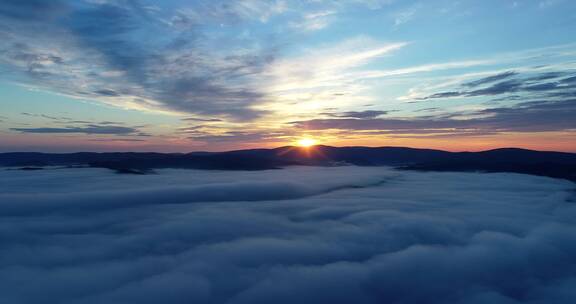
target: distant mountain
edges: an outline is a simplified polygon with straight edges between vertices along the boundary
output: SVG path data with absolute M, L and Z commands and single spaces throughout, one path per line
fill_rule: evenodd
M 421 162 L 399 167 L 399 169 L 425 171 L 456 171 L 469 172 L 473 171 L 480 172 L 506 172 L 527 174 L 566 179 L 576 182 L 576 154 L 572 153 L 534 151 L 514 148 L 506 148 L 473 153 L 469 152 L 455 153 L 446 158 L 437 159 Z
M 275 169 L 293 165 L 322 166 L 354 165 L 361 166 L 394 166 L 400 169 L 409 170 L 444 171 L 514 172 L 562 178 L 576 181 L 576 154 L 559 152 L 537 151 L 514 148 L 507 148 L 478 152 L 451 152 L 438 150 L 397 147 L 333 147 L 320 145 L 308 149 L 289 146 L 272 149 L 258 149 L 221 152 L 163 153 L 93 153 L 87 152 L 63 154 L 33 153 L 0 153 L 0 166 L 21 167 L 29 168 L 48 166 L 77 166 L 107 168 L 122 173 L 144 174 L 159 168 L 184 168 L 214 170 L 256 170 Z

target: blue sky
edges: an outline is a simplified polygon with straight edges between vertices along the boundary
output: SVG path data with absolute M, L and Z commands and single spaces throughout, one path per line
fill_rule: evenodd
M 223 1 L 1 0 L 0 7 L 0 151 L 172 151 L 215 150 L 286 145 L 306 136 L 329 145 L 387 145 L 441 148 L 453 150 L 481 150 L 509 145 L 544 150 L 575 151 L 576 77 L 576 2 L 567 0 L 517 1 L 412 1 L 390 0 L 307 1 L 255 0 Z

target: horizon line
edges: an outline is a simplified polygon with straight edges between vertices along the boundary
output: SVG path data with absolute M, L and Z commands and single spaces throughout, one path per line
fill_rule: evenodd
M 146 153 L 167 154 L 182 154 L 182 155 L 194 153 L 214 153 L 212 154 L 257 150 L 273 150 L 285 148 L 312 149 L 315 147 L 340 148 L 367 148 L 372 149 L 393 148 L 419 150 L 426 150 L 439 151 L 453 153 L 477 153 L 501 150 L 519 150 L 541 152 L 552 152 L 561 153 L 576 154 L 576 151 L 568 152 L 570 151 L 544 150 L 540 150 L 516 147 L 511 147 L 509 146 L 483 150 L 472 151 L 468 150 L 463 150 L 453 151 L 440 149 L 426 148 L 420 148 L 404 146 L 361 146 L 357 145 L 349 146 L 338 146 L 317 144 L 309 147 L 304 147 L 293 145 L 287 145 L 270 148 L 255 148 L 239 149 L 219 151 L 206 151 L 200 150 L 184 152 L 171 152 L 149 151 L 84 151 L 86 150 L 71 152 L 53 152 L 31 151 L 12 151 L 0 152 L 0 154 L 23 153 L 61 154 L 93 153 L 105 154 L 108 153 L 138 153 L 142 154 Z

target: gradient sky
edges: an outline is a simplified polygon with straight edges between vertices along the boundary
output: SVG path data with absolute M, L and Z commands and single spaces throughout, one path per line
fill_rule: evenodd
M 406 146 L 460 150 L 478 150 L 512 146 L 543 150 L 576 151 L 576 0 L 436 0 L 432 1 L 376 0 L 247 0 L 229 1 L 207 0 L 0 0 L 0 151 L 152 151 L 181 152 L 199 150 L 220 150 L 287 145 L 302 137 L 311 137 L 330 145 Z

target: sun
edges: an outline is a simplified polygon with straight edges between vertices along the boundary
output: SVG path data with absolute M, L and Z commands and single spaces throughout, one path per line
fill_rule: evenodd
M 310 138 L 301 138 L 303 139 L 299 139 L 296 143 L 298 146 L 306 148 L 309 147 L 313 146 L 317 144 L 317 140 Z

